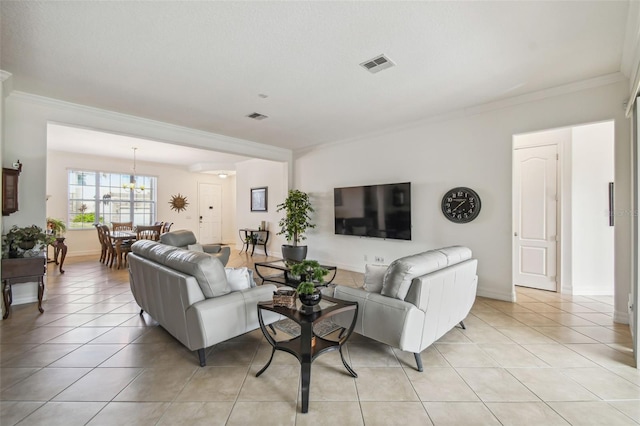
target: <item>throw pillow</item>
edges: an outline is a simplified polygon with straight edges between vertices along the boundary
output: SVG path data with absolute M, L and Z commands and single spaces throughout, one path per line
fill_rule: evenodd
M 200 244 L 191 244 L 187 246 L 187 249 L 193 251 L 204 252 L 203 246 Z
M 364 288 L 367 292 L 376 293 L 381 293 L 383 285 L 384 280 L 384 276 L 388 268 L 388 265 L 371 265 L 367 264 L 365 267 L 364 284 Z
M 236 291 L 245 290 L 250 288 L 254 286 L 250 275 L 247 267 L 243 267 L 239 268 L 225 268 L 225 272 L 227 277 L 227 281 L 232 291 Z

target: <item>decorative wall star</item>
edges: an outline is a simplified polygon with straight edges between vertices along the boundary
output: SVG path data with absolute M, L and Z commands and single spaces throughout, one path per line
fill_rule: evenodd
M 179 193 L 176 195 L 172 196 L 170 201 L 169 202 L 171 209 L 176 211 L 179 212 L 183 210 L 186 210 L 187 205 L 189 204 L 187 201 L 187 197 L 183 196 Z

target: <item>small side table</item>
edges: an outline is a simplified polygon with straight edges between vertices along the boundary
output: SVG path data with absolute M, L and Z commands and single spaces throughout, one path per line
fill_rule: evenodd
M 304 314 L 301 310 L 300 301 L 296 301 L 296 307 L 292 308 L 281 306 L 274 306 L 273 301 L 263 302 L 258 302 L 257 310 L 260 327 L 265 337 L 272 347 L 272 353 L 268 362 L 255 376 L 259 377 L 269 366 L 276 350 L 281 350 L 289 353 L 296 357 L 301 365 L 302 393 L 302 413 L 308 412 L 311 369 L 312 362 L 323 353 L 338 350 L 343 364 L 346 369 L 353 377 L 358 378 L 356 373 L 343 358 L 342 347 L 351 334 L 356 324 L 359 303 L 339 300 L 324 295 L 321 301 L 314 309 L 312 314 Z M 300 325 L 301 335 L 286 341 L 276 341 L 268 332 L 264 322 L 262 314 L 263 310 L 275 312 L 288 318 Z M 353 320 L 348 330 L 343 330 L 337 341 L 331 340 L 315 335 L 313 331 L 313 326 L 316 322 L 327 319 L 334 315 L 350 311 L 353 312 Z
M 62 268 L 65 260 L 68 248 L 64 241 L 65 241 L 65 237 L 56 237 L 56 240 L 50 244 L 54 250 L 54 258 L 51 262 L 55 262 L 56 265 L 59 265 L 59 270 L 61 274 L 65 272 Z M 60 254 L 60 261 L 58 261 L 58 257 Z
M 269 238 L 270 232 L 267 230 L 261 230 L 244 228 L 239 230 L 239 235 L 243 242 L 243 247 L 240 252 L 244 251 L 248 252 L 248 249 L 251 244 L 252 248 L 252 252 L 251 255 L 253 256 L 256 246 L 263 246 L 265 251 L 265 255 L 268 256 L 267 251 L 267 245 Z
M 38 285 L 38 310 L 43 314 L 42 301 L 44 290 L 44 276 L 46 272 L 46 258 L 44 255 L 40 256 L 25 258 L 15 258 L 1 259 L 2 268 L 1 275 L 3 296 L 5 307 L 5 313 L 2 319 L 7 319 L 10 314 L 10 310 L 12 302 L 12 281 L 19 281 L 24 282 L 30 279 L 37 279 Z

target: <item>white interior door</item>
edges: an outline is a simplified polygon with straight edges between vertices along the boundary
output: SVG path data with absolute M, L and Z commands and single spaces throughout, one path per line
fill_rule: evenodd
M 222 194 L 221 186 L 207 183 L 200 183 L 198 195 L 199 215 L 199 237 L 198 241 L 203 244 L 218 243 L 222 242 L 221 228 L 222 222 L 222 208 L 221 204 Z
M 546 290 L 557 291 L 556 273 L 557 265 L 557 145 L 549 145 L 517 149 L 514 151 L 513 220 L 514 239 L 513 250 L 513 281 L 515 285 L 530 287 Z

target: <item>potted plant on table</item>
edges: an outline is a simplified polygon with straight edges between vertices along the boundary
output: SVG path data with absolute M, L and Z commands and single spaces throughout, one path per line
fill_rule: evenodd
M 55 239 L 51 235 L 47 235 L 42 229 L 36 225 L 32 225 L 27 227 L 19 227 L 15 224 L 6 234 L 2 236 L 2 257 L 5 258 L 31 257 L 35 256 L 45 249 L 48 244 L 52 243 Z
M 286 215 L 278 222 L 281 229 L 278 235 L 284 235 L 289 243 L 282 246 L 282 252 L 284 260 L 295 261 L 301 261 L 306 258 L 307 250 L 307 246 L 302 246 L 298 245 L 301 241 L 306 239 L 305 232 L 308 228 L 315 228 L 316 225 L 311 223 L 310 213 L 314 212 L 308 194 L 297 189 L 295 190 L 289 190 L 287 198 L 282 203 L 277 206 L 277 212 L 284 211 Z
M 312 307 L 320 302 L 322 297 L 319 287 L 323 286 L 323 277 L 328 274 L 328 270 L 320 265 L 316 260 L 304 260 L 291 266 L 291 274 L 300 278 L 301 281 L 297 288 L 298 296 L 302 304 L 306 307 Z
M 47 219 L 47 229 L 57 238 L 63 237 L 66 230 L 66 223 L 61 220 L 49 217 Z

